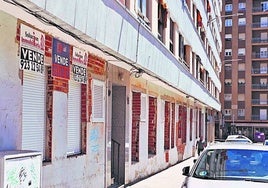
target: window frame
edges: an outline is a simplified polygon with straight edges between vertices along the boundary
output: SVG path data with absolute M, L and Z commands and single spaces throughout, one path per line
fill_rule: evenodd
M 245 48 L 238 48 L 238 56 L 245 56 L 246 50 Z
M 241 2 L 239 3 L 238 4 L 238 10 L 245 10 L 246 8 L 246 3 L 245 2 Z
M 238 18 L 238 26 L 245 26 L 246 24 L 246 18 L 242 17 L 244 18 Z
M 225 56 L 232 56 L 232 49 L 225 49 Z
M 105 99 L 105 82 L 100 80 L 94 79 L 92 81 L 92 122 L 105 122 L 105 101 L 104 103 Z M 102 107 L 102 112 L 101 117 L 95 117 L 96 114 L 93 112 L 95 112 L 95 108 L 97 101 L 95 101 L 96 98 L 94 97 L 100 95 L 100 94 L 99 92 L 96 96 L 94 93 L 95 93 L 95 89 L 96 89 L 94 86 L 102 87 L 102 92 L 103 92 L 102 96 L 100 96 L 103 100 L 100 99 L 101 102 L 102 100 L 102 102 L 101 106 L 98 107 Z
M 225 27 L 231 27 L 232 25 L 232 19 L 225 19 Z
M 226 4 L 225 7 L 225 12 L 232 12 L 232 7 L 233 9 L 232 4 Z

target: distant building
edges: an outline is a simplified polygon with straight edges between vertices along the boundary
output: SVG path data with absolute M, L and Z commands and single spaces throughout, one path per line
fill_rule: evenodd
M 268 108 L 267 97 L 268 86 L 267 82 L 268 74 L 267 70 L 268 64 L 268 55 L 267 51 L 268 47 L 268 2 L 263 0 L 244 1 L 238 0 L 227 0 L 223 2 L 223 16 L 222 20 L 224 27 L 222 34 L 223 48 L 222 52 L 223 66 L 221 73 L 222 89 L 221 97 L 222 111 L 224 115 L 225 125 L 225 135 L 234 132 L 244 134 L 252 139 L 253 139 L 256 131 L 263 132 L 267 135 L 268 131 L 267 127 L 268 119 L 267 112 Z
M 193 155 L 196 140 L 201 136 L 209 142 L 214 140 L 216 114 L 221 111 L 219 96 L 221 89 L 219 74 L 221 70 L 220 52 L 222 48 L 220 33 L 222 25 L 221 20 L 214 19 L 221 16 L 222 1 L 216 0 L 168 0 L 127 0 L 41 1 L 28 0 L 14 1 L 0 1 L 0 151 L 15 150 L 34 150 L 42 153 L 43 161 L 41 167 L 42 187 L 107 187 L 128 184 L 157 172 Z

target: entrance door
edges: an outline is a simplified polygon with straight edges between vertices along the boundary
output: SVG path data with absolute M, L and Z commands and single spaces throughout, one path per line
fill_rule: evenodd
M 125 183 L 125 137 L 126 115 L 126 87 L 124 86 L 113 86 L 112 89 L 112 135 L 111 139 L 112 143 L 111 152 L 111 175 L 113 179 L 115 184 L 122 185 Z

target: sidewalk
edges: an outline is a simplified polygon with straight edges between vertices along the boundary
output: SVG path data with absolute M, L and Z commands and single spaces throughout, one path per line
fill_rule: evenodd
M 131 188 L 161 188 L 165 187 L 172 188 L 180 188 L 180 187 L 184 180 L 185 176 L 182 175 L 182 168 L 186 166 L 192 166 L 193 164 L 193 160 L 197 158 L 198 157 L 192 157 L 175 165 L 170 167 L 167 169 L 154 175 L 136 183 L 130 186 L 126 186 L 126 187 Z

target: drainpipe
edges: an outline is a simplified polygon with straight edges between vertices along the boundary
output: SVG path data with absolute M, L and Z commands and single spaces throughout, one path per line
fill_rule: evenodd
M 136 64 L 138 59 L 139 44 L 139 40 L 140 32 L 141 21 L 139 17 L 138 16 L 139 23 L 138 28 L 137 38 L 136 42 L 137 40 L 136 51 L 136 58 L 134 63 Z
M 105 83 L 106 81 L 105 86 L 105 94 L 106 92 L 105 97 L 106 101 L 105 110 L 106 110 L 105 117 L 105 130 L 104 137 L 105 137 L 104 141 L 105 141 L 104 145 L 105 149 L 104 150 L 104 154 L 105 158 L 104 159 L 104 179 L 105 187 L 107 187 L 107 140 L 108 124 L 108 106 L 109 102 L 108 97 L 109 86 L 109 82 L 108 77 L 109 79 L 108 72 L 108 61 L 106 61 L 105 70 L 106 74 Z

